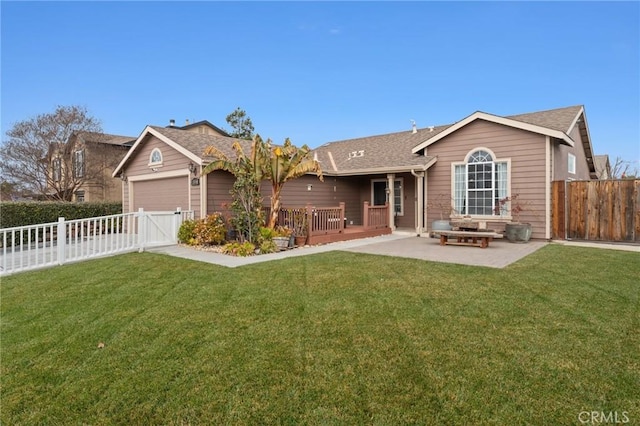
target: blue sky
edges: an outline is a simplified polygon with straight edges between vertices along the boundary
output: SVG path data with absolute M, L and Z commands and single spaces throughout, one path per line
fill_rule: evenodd
M 228 130 L 225 117 L 238 106 L 247 111 L 260 135 L 280 142 L 289 136 L 294 144 L 315 147 L 330 141 L 408 130 L 413 118 L 419 127 L 454 123 L 478 110 L 499 115 L 509 115 L 581 104 L 585 106 L 595 153 L 640 161 L 640 2 L 178 2 L 1 2 L 1 121 L 3 138 L 13 123 L 54 109 L 56 105 L 83 105 L 102 122 L 104 132 L 137 136 L 147 124 L 167 125 L 170 118 L 180 123 L 207 120 Z

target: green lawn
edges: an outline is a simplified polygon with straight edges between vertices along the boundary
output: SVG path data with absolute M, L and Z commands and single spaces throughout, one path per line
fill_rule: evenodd
M 27 424 L 377 424 L 384 425 L 417 424 L 467 425 L 578 424 L 581 411 L 628 413 L 629 424 L 640 424 L 640 255 L 635 253 L 551 245 L 503 270 L 340 252 L 294 258 L 231 269 L 148 253 L 136 253 L 2 278 L 1 287 L 1 391 L 0 418 L 2 425 Z

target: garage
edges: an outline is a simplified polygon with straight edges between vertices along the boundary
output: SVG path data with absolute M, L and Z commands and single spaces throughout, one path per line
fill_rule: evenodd
M 189 176 L 181 176 L 161 179 L 145 180 L 132 182 L 133 202 L 133 212 L 141 208 L 147 211 L 174 211 L 179 207 L 184 211 L 190 210 L 189 205 L 189 193 L 190 185 Z

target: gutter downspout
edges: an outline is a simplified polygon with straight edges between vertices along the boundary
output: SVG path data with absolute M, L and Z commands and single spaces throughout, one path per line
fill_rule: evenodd
M 424 185 L 425 171 L 416 173 L 414 169 L 411 169 L 411 174 L 416 178 L 418 195 L 417 200 L 417 216 L 416 231 L 418 237 L 424 231 Z

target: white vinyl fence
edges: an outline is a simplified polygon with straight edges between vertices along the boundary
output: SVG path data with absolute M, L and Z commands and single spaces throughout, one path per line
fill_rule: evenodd
M 0 229 L 0 275 L 7 275 L 18 272 L 85 260 L 122 253 L 138 251 L 142 252 L 146 247 L 176 244 L 179 227 L 184 220 L 193 218 L 193 211 L 146 212 L 140 208 L 138 212 L 67 221 L 61 217 L 57 222 L 19 227 Z

